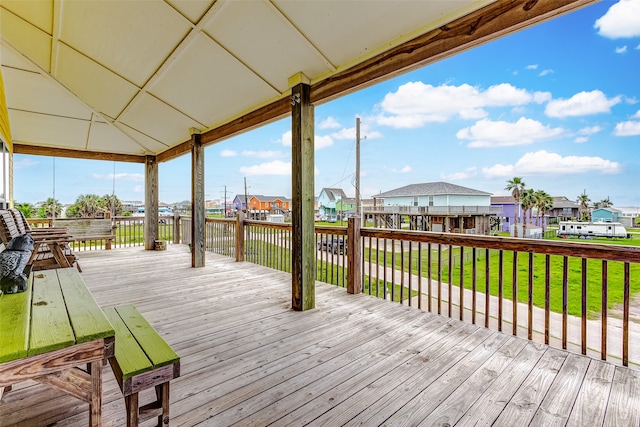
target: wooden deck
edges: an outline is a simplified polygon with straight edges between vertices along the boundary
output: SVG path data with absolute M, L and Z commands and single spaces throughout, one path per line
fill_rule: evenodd
M 190 255 L 186 246 L 170 246 L 167 251 L 146 252 L 139 248 L 82 253 L 83 276 L 102 307 L 133 302 L 181 357 L 181 377 L 171 382 L 171 426 L 275 425 L 279 426 L 402 425 L 505 425 L 639 426 L 640 415 L 640 372 L 562 351 L 504 334 L 363 295 L 348 295 L 345 289 L 317 283 L 317 309 L 301 313 L 290 310 L 290 275 L 248 263 L 236 263 L 229 258 L 208 254 L 206 268 L 190 269 Z M 86 405 L 59 392 L 34 383 L 17 384 L 0 402 L 0 426 L 86 426 L 88 418 Z M 124 403 L 109 366 L 104 368 L 104 426 L 124 426 Z

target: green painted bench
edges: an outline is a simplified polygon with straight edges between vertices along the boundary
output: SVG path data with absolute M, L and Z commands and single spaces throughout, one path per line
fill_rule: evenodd
M 169 381 L 180 376 L 180 358 L 175 352 L 153 328 L 132 304 L 102 309 L 115 330 L 115 355 L 108 359 L 124 396 L 127 415 L 127 426 L 136 426 L 140 423 L 158 417 L 158 426 L 169 425 Z M 138 394 L 142 391 L 155 386 L 156 398 L 154 402 L 140 407 Z

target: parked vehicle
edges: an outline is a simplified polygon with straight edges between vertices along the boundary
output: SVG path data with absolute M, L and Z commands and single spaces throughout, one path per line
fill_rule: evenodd
M 619 238 L 631 238 L 630 233 L 627 233 L 626 229 L 620 222 L 590 222 L 568 221 L 560 221 L 556 236 L 565 238 L 567 237 L 590 238 L 596 237 Z
M 334 237 L 332 238 L 324 238 L 317 243 L 318 250 L 322 250 L 332 252 L 335 254 L 347 253 L 347 245 L 343 238 Z

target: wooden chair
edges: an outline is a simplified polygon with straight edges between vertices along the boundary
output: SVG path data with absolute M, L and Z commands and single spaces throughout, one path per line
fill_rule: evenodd
M 70 235 L 57 232 L 52 233 L 31 233 L 34 240 L 34 249 L 28 264 L 32 266 L 32 270 L 38 270 L 69 267 L 75 265 L 78 270 L 82 271 L 77 261 L 77 257 L 70 247 L 69 242 L 74 241 Z M 6 245 L 13 238 L 26 234 L 21 232 L 21 227 L 19 227 L 12 213 L 8 210 L 0 210 L 0 240 Z

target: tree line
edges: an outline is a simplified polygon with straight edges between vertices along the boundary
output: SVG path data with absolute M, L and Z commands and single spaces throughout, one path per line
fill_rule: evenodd
M 544 227 L 544 222 L 540 221 L 545 212 L 553 208 L 553 199 L 549 194 L 542 190 L 527 189 L 522 177 L 515 177 L 507 181 L 505 190 L 510 191 L 513 198 L 515 207 L 520 205 L 523 211 L 523 217 L 525 229 L 527 222 L 527 213 L 529 213 L 529 223 L 533 223 L 532 217 L 534 208 L 537 208 L 537 225 Z M 591 218 L 591 209 L 610 208 L 613 204 L 608 197 L 599 202 L 594 202 L 592 206 L 588 204 L 592 201 L 584 191 L 576 200 L 579 216 L 581 221 L 589 221 Z M 519 213 L 514 207 L 514 224 L 519 224 Z M 516 226 L 515 230 L 515 237 L 518 237 L 518 229 Z
M 113 217 L 123 214 L 123 205 L 116 195 L 109 195 L 99 196 L 95 194 L 85 194 L 77 197 L 76 201 L 65 210 L 65 216 L 69 218 L 94 218 L 103 216 L 108 213 Z M 28 203 L 16 203 L 15 207 L 21 211 L 26 218 L 58 218 L 62 216 L 63 204 L 53 198 L 49 198 L 38 206 Z

